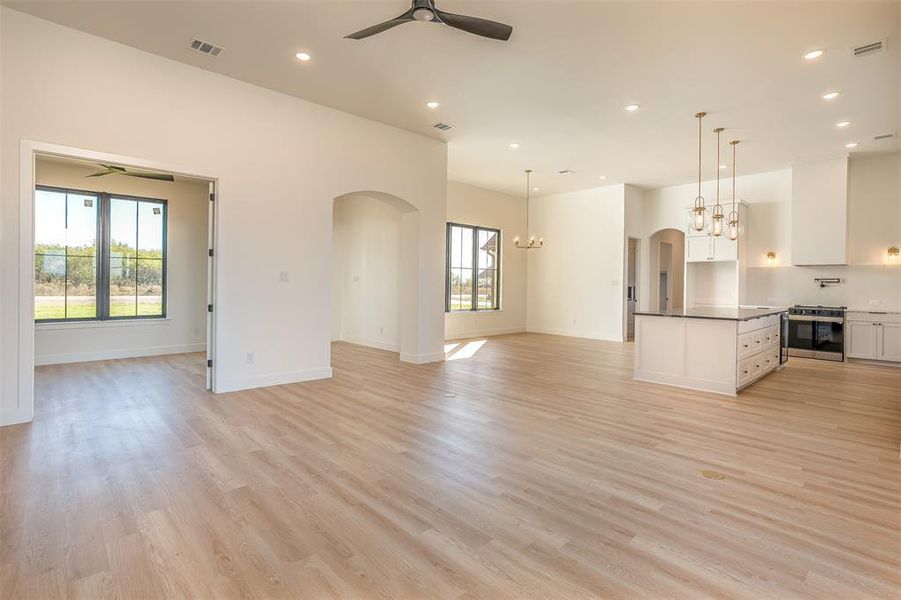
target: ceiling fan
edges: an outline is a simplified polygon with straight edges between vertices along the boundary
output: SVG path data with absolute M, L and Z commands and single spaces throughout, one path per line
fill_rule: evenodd
M 416 21 L 440 23 L 480 36 L 504 41 L 508 40 L 513 30 L 511 26 L 486 19 L 441 11 L 436 8 L 433 0 L 413 0 L 411 9 L 396 18 L 345 36 L 346 38 L 358 40 L 380 33 L 401 24 Z
M 163 181 L 174 182 L 174 176 L 170 174 L 159 173 L 144 171 L 137 171 L 129 170 L 124 167 L 114 165 L 97 163 L 104 170 L 90 174 L 85 177 L 99 177 L 114 174 L 129 176 L 139 178 Z

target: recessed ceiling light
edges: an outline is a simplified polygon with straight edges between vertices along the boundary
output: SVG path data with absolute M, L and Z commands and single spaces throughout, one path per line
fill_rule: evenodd
M 536 192 L 540 190 L 539 189 L 538 187 L 533 187 L 532 190 Z
M 624 109 L 629 112 L 633 112 L 637 111 L 640 107 L 640 105 L 638 104 L 630 104 L 626 106 L 625 105 Z
M 859 144 L 856 142 L 852 142 L 845 144 L 845 147 L 849 149 L 851 149 L 856 148 Z
M 840 95 L 840 92 L 836 91 L 832 91 L 823 95 L 822 98 L 825 100 L 832 100 L 836 98 Z
M 299 52 L 295 55 L 298 60 L 299 60 L 303 62 L 306 62 L 311 60 L 311 55 L 306 52 Z
M 601 175 L 597 178 L 601 180 L 606 180 L 607 178 L 607 176 L 605 175 Z
M 849 126 L 852 123 L 849 121 L 841 121 L 837 123 L 836 122 L 836 127 L 840 128 L 844 128 Z
M 435 109 L 439 107 L 440 103 L 436 101 L 430 101 L 426 103 L 426 106 L 430 109 Z
M 521 144 L 513 142 L 515 143 L 510 143 L 509 146 L 512 149 L 517 149 L 521 146 L 519 145 Z
M 809 60 L 814 60 L 820 57 L 824 54 L 824 50 L 820 49 L 815 49 L 804 54 L 804 59 Z
M 724 164 L 720 164 L 722 165 L 719 165 L 719 169 L 723 170 L 728 168 L 728 165 Z

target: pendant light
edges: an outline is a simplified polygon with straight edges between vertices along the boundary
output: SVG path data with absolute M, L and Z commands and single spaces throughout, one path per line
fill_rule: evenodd
M 706 211 L 705 200 L 701 193 L 701 179 L 702 175 L 701 171 L 702 127 L 702 120 L 706 113 L 700 112 L 695 115 L 698 120 L 698 194 L 695 199 L 693 208 L 691 212 L 691 227 L 697 231 L 704 231 L 706 224 Z
M 527 220 L 527 231 L 528 239 L 525 243 L 520 240 L 519 236 L 515 236 L 513 239 L 514 246 L 517 248 L 529 250 L 530 249 L 537 249 L 543 247 L 543 238 L 537 238 L 531 234 L 529 226 L 530 220 L 529 216 L 530 212 L 530 176 L 533 170 L 529 169 L 525 169 L 526 181 L 526 198 Z
M 725 219 L 723 208 L 720 202 L 720 154 L 721 142 L 720 143 L 721 132 L 725 129 L 720 127 L 713 130 L 717 136 L 717 149 L 716 172 L 716 202 L 713 209 L 711 224 L 711 233 L 716 237 L 720 236 L 724 233 Z
M 733 167 L 732 171 L 732 209 L 728 216 L 727 237 L 731 240 L 737 240 L 739 233 L 739 214 L 737 210 L 735 190 L 736 188 L 736 146 L 741 142 L 738 140 L 733 140 L 729 142 L 733 149 L 733 156 L 732 163 Z

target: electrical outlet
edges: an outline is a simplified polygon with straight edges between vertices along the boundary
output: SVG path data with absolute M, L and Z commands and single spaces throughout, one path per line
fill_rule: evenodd
M 576 319 L 573 319 L 572 321 L 572 325 L 575 326 L 577 322 Z
M 384 334 L 384 327 L 379 327 L 379 332 L 380 334 Z
M 873 306 L 877 306 L 881 305 L 881 300 L 875 299 L 873 300 L 869 300 L 869 305 Z
M 358 283 L 360 279 L 359 275 L 355 275 L 352 277 L 352 281 L 356 283 L 357 281 Z
M 193 333 L 195 337 L 198 337 L 200 334 L 200 329 L 198 328 L 194 328 Z
M 279 281 L 282 282 L 288 282 L 289 280 L 289 272 L 285 271 L 280 271 L 279 274 Z
M 777 298 L 773 297 L 768 297 L 767 299 L 767 303 L 771 305 L 773 305 L 777 302 Z
M 253 352 L 248 352 L 246 355 L 246 363 L 249 364 L 254 364 L 255 360 L 255 356 Z

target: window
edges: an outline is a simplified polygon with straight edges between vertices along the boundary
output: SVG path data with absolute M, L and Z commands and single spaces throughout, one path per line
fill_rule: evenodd
M 447 223 L 447 251 L 446 312 L 489 310 L 499 310 L 500 303 L 500 231 L 495 229 Z
M 37 187 L 35 198 L 35 321 L 98 320 L 164 317 L 166 313 L 166 265 L 167 203 L 162 200 L 44 187 Z

